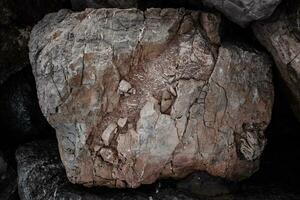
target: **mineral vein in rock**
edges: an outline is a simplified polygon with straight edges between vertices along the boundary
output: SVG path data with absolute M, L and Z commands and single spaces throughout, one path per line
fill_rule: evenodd
M 273 100 L 273 88 L 270 73 L 271 62 L 264 53 L 228 44 L 221 45 L 218 33 L 221 18 L 215 14 L 177 9 L 149 9 L 144 12 L 136 9 L 88 9 L 83 12 L 75 13 L 65 10 L 47 16 L 33 28 L 30 43 L 30 57 L 36 81 L 39 100 L 42 111 L 52 126 L 56 129 L 61 157 L 70 181 L 88 186 L 101 185 L 112 187 L 137 187 L 143 184 L 150 184 L 159 178 L 172 177 L 182 177 L 196 170 L 205 170 L 212 174 L 232 179 L 240 179 L 250 175 L 257 170 L 260 156 L 265 144 L 264 130 L 269 122 Z

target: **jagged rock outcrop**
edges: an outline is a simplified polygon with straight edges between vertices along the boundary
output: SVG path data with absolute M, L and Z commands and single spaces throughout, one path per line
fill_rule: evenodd
M 242 26 L 245 26 L 250 23 L 250 22 L 260 20 L 269 17 L 273 12 L 282 0 L 262 0 L 264 1 L 258 0 L 203 0 L 204 5 L 206 5 L 214 7 L 220 11 L 225 15 L 231 20 L 236 23 Z
M 261 43 L 272 54 L 274 59 L 276 63 L 277 68 L 288 89 L 289 99 L 293 110 L 296 116 L 300 119 L 300 51 L 300 36 L 299 31 L 300 29 L 299 24 L 300 2 L 296 1 L 290 1 L 290 5 L 287 7 L 282 5 L 282 9 L 271 19 L 263 22 L 258 22 L 253 25 L 253 29 L 256 36 Z
M 258 169 L 259 159 L 265 144 L 264 130 L 270 121 L 273 98 L 273 89 L 271 73 L 271 61 L 265 53 L 249 48 L 240 47 L 227 43 L 221 45 L 219 35 L 220 17 L 215 14 L 181 9 L 149 9 L 144 12 L 136 9 L 121 10 L 117 9 L 88 9 L 83 12 L 75 13 L 65 10 L 48 15 L 33 28 L 29 45 L 31 62 L 36 81 L 39 100 L 42 111 L 52 126 L 56 129 L 61 157 L 70 181 L 88 186 L 101 185 L 112 187 L 137 187 L 143 184 L 150 184 L 159 178 L 170 177 L 182 177 L 196 170 L 204 170 L 214 175 L 236 180 L 247 177 Z

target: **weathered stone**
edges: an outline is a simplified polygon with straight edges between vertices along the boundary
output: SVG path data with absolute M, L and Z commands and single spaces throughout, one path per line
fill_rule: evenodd
M 179 9 L 149 9 L 144 12 L 136 9 L 121 10 L 117 9 L 88 9 L 83 12 L 75 13 L 65 10 L 47 16 L 35 26 L 31 35 L 30 46 L 30 58 L 37 84 L 38 97 L 42 111 L 50 123 L 56 130 L 62 160 L 65 166 L 70 181 L 88 186 L 95 185 L 105 185 L 111 187 L 137 187 L 143 184 L 150 184 L 159 178 L 168 177 L 182 177 L 196 170 L 205 170 L 213 175 L 238 180 L 250 175 L 258 169 L 260 156 L 265 144 L 264 130 L 270 121 L 273 98 L 273 89 L 271 73 L 271 61 L 265 53 L 248 48 L 243 48 L 230 44 L 220 44 L 217 36 L 218 30 L 218 16 L 210 17 L 200 20 L 204 12 Z M 128 81 L 136 90 L 135 94 L 123 96 L 118 93 L 119 83 L 123 79 Z M 119 162 L 111 162 L 103 148 L 109 148 Z M 117 128 L 117 121 L 121 118 L 127 118 L 128 127 Z M 165 106 L 163 113 L 160 106 L 164 100 L 172 100 L 172 105 Z M 209 25 L 210 18 L 213 25 Z
M 57 145 L 55 142 L 46 140 L 48 141 L 42 141 L 34 142 L 24 145 L 17 149 L 16 153 L 16 157 L 18 168 L 18 185 L 19 195 L 21 200 L 29 200 L 34 199 L 38 200 L 47 199 L 55 199 L 55 192 L 59 193 L 64 184 L 68 184 L 68 181 L 65 175 L 62 164 L 59 157 L 58 152 Z
M 205 5 L 214 7 L 220 11 L 225 15 L 231 20 L 236 23 L 242 26 L 246 26 L 248 24 L 253 21 L 260 20 L 266 18 L 270 16 L 281 1 L 282 0 L 263 0 L 265 1 L 257 0 L 202 0 Z
M 270 184 L 253 182 L 252 184 L 242 183 L 242 185 L 238 185 L 230 183 L 220 178 L 212 177 L 207 174 L 202 172 L 196 173 L 180 181 L 164 182 L 160 182 L 144 188 L 131 190 L 125 190 L 100 188 L 88 189 L 76 186 L 68 182 L 63 165 L 60 160 L 56 141 L 37 141 L 22 146 L 17 150 L 16 155 L 18 167 L 18 174 L 19 178 L 18 182 L 20 198 L 22 200 L 40 200 L 49 199 L 53 200 L 70 199 L 99 200 L 162 200 L 194 200 L 198 199 L 221 200 L 227 199 L 250 200 L 265 200 L 284 199 L 288 200 L 293 199 L 299 199 L 298 187 L 294 190 L 289 189 L 287 190 L 281 187 L 270 180 L 267 182 Z M 0 193 L 0 198 L 3 199 L 3 193 Z
M 132 87 L 130 83 L 124 80 L 121 80 L 119 84 L 119 86 L 118 91 L 121 93 L 119 94 L 124 94 L 129 92 Z
M 284 81 L 287 87 L 291 105 L 293 110 L 295 114 L 300 121 L 300 53 L 300 39 L 297 33 L 298 27 L 294 24 L 297 24 L 297 20 L 299 20 L 299 16 L 297 13 L 300 8 L 300 3 L 295 2 L 293 10 L 295 12 L 290 12 L 286 7 L 282 7 L 281 12 L 276 15 L 275 14 L 273 19 L 263 22 L 258 22 L 253 25 L 253 29 L 256 36 L 263 46 L 272 54 L 281 77 Z

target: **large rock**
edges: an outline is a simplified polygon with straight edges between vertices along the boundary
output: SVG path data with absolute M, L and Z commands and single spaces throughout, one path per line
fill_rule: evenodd
M 270 121 L 273 98 L 273 89 L 271 73 L 271 62 L 267 55 L 250 48 L 243 48 L 227 43 L 220 47 L 220 39 L 218 35 L 220 18 L 210 13 L 172 9 L 150 9 L 144 12 L 134 9 L 123 10 L 115 9 L 88 9 L 83 12 L 75 13 L 65 10 L 47 16 L 34 27 L 30 42 L 30 58 L 36 80 L 39 100 L 42 111 L 52 126 L 56 129 L 61 157 L 71 182 L 87 185 L 105 185 L 111 187 L 137 187 L 143 184 L 150 184 L 159 178 L 168 177 L 182 177 L 196 170 L 205 170 L 214 175 L 237 180 L 249 176 L 258 169 L 259 159 L 265 144 L 264 130 Z
M 253 25 L 253 29 L 255 34 L 258 39 L 267 49 L 273 56 L 278 70 L 287 87 L 291 105 L 294 111 L 295 115 L 300 119 L 300 53 L 300 36 L 299 17 L 300 3 L 296 1 L 293 2 L 296 2 L 290 5 L 292 9 L 289 9 L 289 7 L 282 7 L 279 13 L 273 16 L 273 18 L 267 21 L 262 22 L 258 22 Z
M 242 26 L 246 26 L 248 24 L 253 21 L 260 20 L 266 18 L 270 16 L 281 1 L 282 0 L 262 0 L 264 1 L 258 0 L 203 0 L 203 4 L 214 7 L 220 11 L 225 15 L 231 20 L 236 23 Z

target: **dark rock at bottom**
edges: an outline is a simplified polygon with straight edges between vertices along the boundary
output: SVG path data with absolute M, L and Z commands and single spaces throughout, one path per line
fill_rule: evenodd
M 194 200 L 198 199 L 219 200 L 223 199 L 234 200 L 272 200 L 276 199 L 283 200 L 299 199 L 300 195 L 289 191 L 275 185 L 265 185 L 265 186 L 253 184 L 240 185 L 224 181 L 223 179 L 212 177 L 203 172 L 196 173 L 180 181 L 164 181 L 148 186 L 143 186 L 138 189 L 122 189 L 94 188 L 86 188 L 69 183 L 66 176 L 65 171 L 60 159 L 56 142 L 51 140 L 45 140 L 32 142 L 22 146 L 16 152 L 16 156 L 18 167 L 18 185 L 19 195 L 22 200 L 70 199 L 75 200 L 79 199 L 86 200 L 158 200 L 162 199 L 167 200 Z
M 18 199 L 17 190 L 17 176 L 16 172 L 9 164 L 4 157 L 4 156 L 1 151 L 0 154 L 0 199 L 3 200 L 14 200 Z

